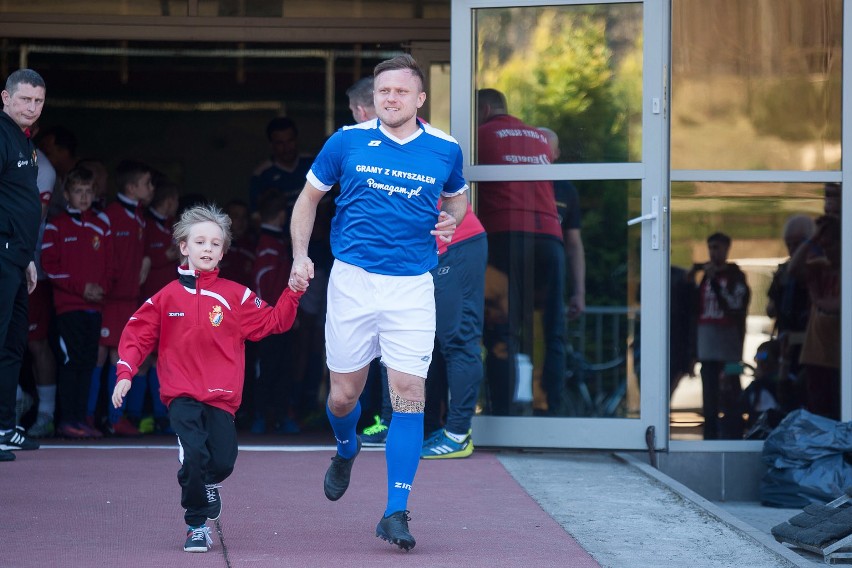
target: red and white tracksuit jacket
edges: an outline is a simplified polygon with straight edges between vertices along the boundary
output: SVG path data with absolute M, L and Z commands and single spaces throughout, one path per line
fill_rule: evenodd
M 71 208 L 46 222 L 41 251 L 41 261 L 43 269 L 52 282 L 55 309 L 57 314 L 82 310 L 102 310 L 103 302 L 92 303 L 86 300 L 83 295 L 87 283 L 99 284 L 107 293 L 111 284 L 112 238 L 109 222 L 104 214 L 95 212 L 90 209 L 84 212 Z
M 245 340 L 256 341 L 268 335 L 289 330 L 294 323 L 301 294 L 286 288 L 274 307 L 261 300 L 248 288 L 229 280 L 218 278 L 218 269 L 210 272 L 192 271 L 183 266 L 178 270 L 179 278 L 166 286 L 142 305 L 129 320 L 122 333 L 118 349 L 117 379 L 132 379 L 149 353 L 157 349 L 161 399 L 167 407 L 174 398 L 188 397 L 235 414 L 240 405 L 244 379 Z

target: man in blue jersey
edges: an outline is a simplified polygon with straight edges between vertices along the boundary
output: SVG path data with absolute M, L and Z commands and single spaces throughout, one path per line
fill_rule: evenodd
M 336 132 L 326 143 L 307 176 L 307 182 L 296 203 L 291 224 L 294 259 L 289 285 L 295 290 L 305 290 L 314 274 L 313 262 L 306 253 L 318 202 L 335 183 L 341 184 L 331 231 L 332 250 L 335 259 L 328 287 L 328 309 L 326 323 L 326 352 L 331 384 L 326 410 L 337 441 L 337 451 L 324 479 L 324 492 L 331 501 L 341 498 L 349 484 L 351 469 L 361 445 L 355 429 L 360 415 L 359 397 L 365 385 L 370 362 L 379 355 L 388 371 L 393 417 L 386 441 L 388 499 L 384 513 L 376 528 L 376 535 L 407 551 L 416 544 L 409 530 L 407 504 L 420 457 L 423 435 L 424 385 L 431 359 L 435 333 L 434 285 L 430 271 L 439 263 L 434 236 L 449 243 L 467 208 L 466 183 L 462 175 L 462 153 L 455 139 L 417 119 L 417 110 L 425 103 L 424 75 L 413 57 L 404 54 L 378 64 L 374 71 L 374 100 L 377 118 Z

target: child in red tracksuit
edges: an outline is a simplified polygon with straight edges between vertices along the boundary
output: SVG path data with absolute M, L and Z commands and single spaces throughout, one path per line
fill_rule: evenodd
M 145 226 L 144 209 L 153 196 L 152 170 L 147 164 L 133 160 L 123 160 L 116 168 L 115 177 L 118 193 L 115 200 L 106 208 L 105 213 L 109 219 L 113 238 L 113 253 L 110 264 L 113 277 L 110 291 L 105 297 L 98 357 L 98 366 L 93 374 L 90 388 L 95 392 L 100 392 L 101 367 L 108 364 L 107 381 L 107 394 L 113 389 L 116 378 L 116 365 L 118 358 L 118 343 L 122 330 L 129 318 L 140 305 L 140 287 L 147 274 L 144 235 Z M 108 411 L 107 430 L 114 436 L 135 436 L 139 434 L 138 428 L 125 417 L 123 408 Z M 90 400 L 89 412 L 94 415 L 97 401 Z
M 94 196 L 94 174 L 88 169 L 76 167 L 67 174 L 65 186 L 66 211 L 53 218 L 45 225 L 41 257 L 42 266 L 51 281 L 59 336 L 59 343 L 62 353 L 57 378 L 61 417 L 56 433 L 67 438 L 99 438 L 103 434 L 86 423 L 87 407 L 91 374 L 96 365 L 102 318 L 103 301 L 111 280 L 109 269 L 112 252 L 112 238 L 109 222 L 104 214 L 93 211 L 91 207 Z
M 254 388 L 255 418 L 251 427 L 251 433 L 264 434 L 270 425 L 278 433 L 292 434 L 299 433 L 299 427 L 293 418 L 292 403 L 296 400 L 295 383 L 291 368 L 288 364 L 292 350 L 292 333 L 268 336 L 257 343 L 257 367 L 259 371 Z M 276 192 L 261 197 L 259 207 L 261 221 L 260 234 L 258 238 L 253 269 L 254 290 L 257 295 L 269 302 L 274 302 L 286 287 L 291 267 L 292 252 L 288 236 L 284 230 L 288 220 L 286 199 Z
M 161 399 L 168 408 L 170 425 L 178 437 L 182 465 L 177 475 L 182 489 L 181 502 L 188 527 L 184 550 L 190 552 L 206 552 L 213 543 L 205 521 L 218 519 L 221 512 L 219 484 L 231 474 L 237 457 L 237 443 L 234 416 L 241 402 L 246 340 L 256 341 L 271 334 L 284 332 L 292 326 L 302 293 L 286 288 L 273 308 L 244 286 L 218 277 L 218 265 L 230 243 L 230 219 L 216 206 L 204 205 L 187 209 L 175 226 L 174 235 L 184 262 L 178 271 L 179 277 L 146 301 L 132 316 L 122 332 L 119 344 L 118 380 L 112 396 L 113 407 L 120 407 L 140 364 L 152 350 L 157 349 Z

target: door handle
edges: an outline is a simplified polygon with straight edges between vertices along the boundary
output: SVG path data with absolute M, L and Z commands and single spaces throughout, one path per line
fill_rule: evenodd
M 654 251 L 659 249 L 659 221 L 658 217 L 659 209 L 659 197 L 653 196 L 651 199 L 651 211 L 648 213 L 627 221 L 627 225 L 630 226 L 648 221 L 651 221 L 651 247 Z

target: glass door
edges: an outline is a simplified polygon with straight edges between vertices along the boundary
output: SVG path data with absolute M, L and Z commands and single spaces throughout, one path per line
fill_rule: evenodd
M 516 2 L 466 0 L 452 3 L 451 131 L 463 147 L 474 208 L 488 232 L 489 256 L 483 353 L 485 374 L 473 427 L 477 443 L 492 446 L 637 449 L 666 446 L 668 245 L 666 237 L 668 208 L 667 59 L 668 17 L 663 0 L 632 2 L 547 2 L 533 6 Z

